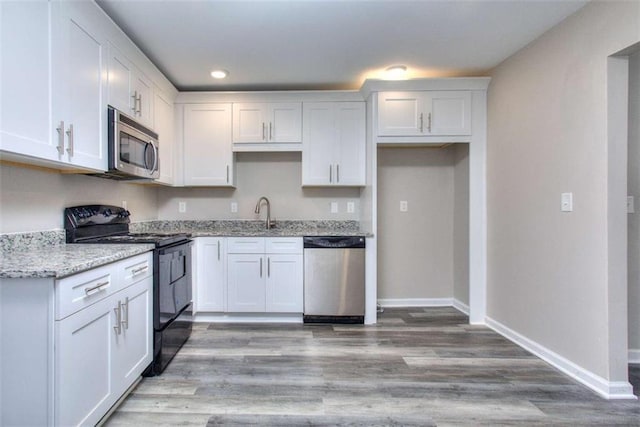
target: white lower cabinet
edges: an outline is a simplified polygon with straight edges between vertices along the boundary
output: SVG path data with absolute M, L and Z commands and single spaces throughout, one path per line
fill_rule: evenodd
M 222 312 L 226 311 L 226 285 L 227 281 L 226 270 L 226 239 L 222 237 L 200 237 L 195 239 L 195 268 L 194 293 L 193 291 L 196 312 Z
M 51 425 L 60 426 L 95 425 L 130 387 L 152 361 L 152 306 L 153 260 L 150 252 L 60 279 L 0 279 L 0 370 L 2 377 L 0 384 L 0 425 Z M 19 327 L 14 321 L 20 316 Z
M 302 238 L 255 238 L 244 237 L 240 238 L 228 238 L 227 273 L 227 312 L 244 312 L 301 313 L 303 309 L 303 269 Z

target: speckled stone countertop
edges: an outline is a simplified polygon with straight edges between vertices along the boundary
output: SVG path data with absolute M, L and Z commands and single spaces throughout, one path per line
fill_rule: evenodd
M 288 220 L 276 221 L 276 226 L 268 230 L 265 226 L 265 221 L 251 220 L 175 220 L 173 221 L 151 221 L 134 223 L 130 224 L 130 231 L 135 232 L 173 233 L 183 232 L 189 233 L 194 237 L 216 236 L 239 237 L 245 236 L 250 237 L 260 236 L 269 237 L 315 236 L 325 236 L 334 235 L 371 237 L 371 234 L 361 231 L 357 221 L 320 221 Z
M 0 236 L 0 278 L 60 278 L 153 250 L 154 245 L 146 244 L 64 244 L 64 231 L 54 231 L 50 232 L 13 234 Z

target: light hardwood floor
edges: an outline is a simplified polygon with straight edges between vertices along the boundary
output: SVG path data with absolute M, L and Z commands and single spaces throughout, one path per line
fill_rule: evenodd
M 288 325 L 196 324 L 191 338 L 160 377 L 145 378 L 107 422 L 108 426 L 131 425 L 261 425 L 346 425 L 353 426 L 398 425 L 416 426 L 481 425 L 640 425 L 640 403 L 636 401 L 607 401 L 486 327 L 468 325 L 468 317 L 451 308 L 388 309 L 380 316 L 378 325 Z

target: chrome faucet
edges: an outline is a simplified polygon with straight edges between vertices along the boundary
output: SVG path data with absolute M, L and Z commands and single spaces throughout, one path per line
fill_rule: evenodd
M 262 201 L 266 202 L 267 209 L 266 224 L 266 228 L 269 229 L 275 226 L 275 220 L 271 220 L 270 211 L 270 203 L 268 199 L 266 197 L 262 196 L 258 201 L 256 205 L 255 212 L 257 214 L 259 214 Z

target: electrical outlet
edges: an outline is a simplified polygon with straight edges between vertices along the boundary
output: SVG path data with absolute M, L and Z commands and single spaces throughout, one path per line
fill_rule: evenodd
M 127 208 L 127 201 L 123 200 L 122 203 L 122 208 L 126 210 Z
M 186 202 L 179 202 L 179 204 L 178 209 L 179 213 L 185 213 L 187 208 L 186 207 Z
M 634 196 L 628 196 L 627 199 L 627 213 L 635 213 L 634 200 Z
M 400 211 L 403 212 L 408 212 L 408 201 L 400 201 Z
M 569 192 L 570 193 L 562 193 L 561 196 L 561 211 L 564 212 L 572 212 L 573 210 L 573 194 Z
M 355 211 L 355 203 L 353 202 L 347 202 L 347 213 L 354 213 Z
M 233 213 L 237 213 L 238 211 L 238 206 L 237 202 L 231 202 L 230 207 L 231 212 Z
M 332 213 L 338 213 L 338 202 L 331 202 L 330 207 L 331 214 Z

